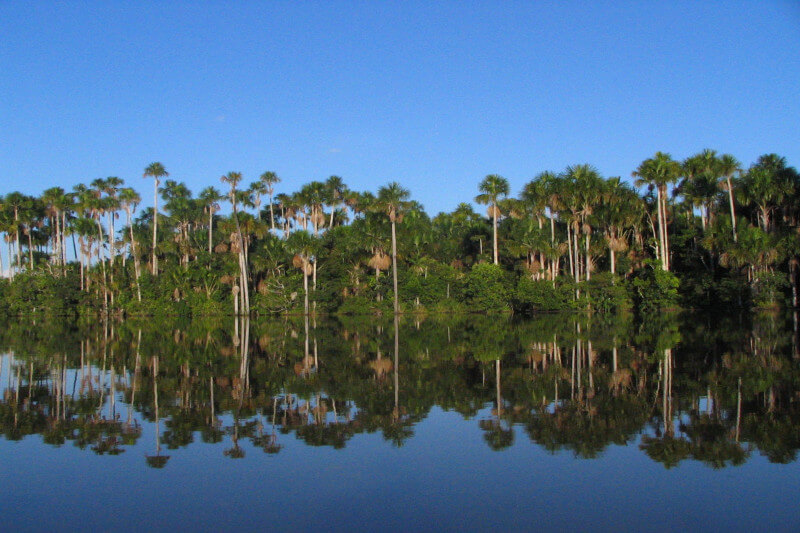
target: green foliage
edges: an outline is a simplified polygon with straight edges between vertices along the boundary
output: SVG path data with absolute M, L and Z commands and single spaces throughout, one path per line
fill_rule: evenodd
M 607 312 L 617 312 L 631 309 L 633 304 L 628 285 L 615 278 L 609 273 L 602 273 L 593 276 L 589 281 L 582 283 L 582 288 L 581 295 L 585 300 L 589 308 L 596 312 L 606 313 Z
M 509 281 L 509 276 L 500 266 L 487 263 L 475 264 L 467 277 L 465 292 L 468 305 L 471 311 L 486 312 L 492 313 L 497 312 L 505 312 L 510 310 L 511 283 Z
M 763 272 L 753 281 L 752 288 L 752 292 L 753 302 L 756 307 L 766 308 L 779 306 L 783 304 L 785 299 L 784 292 L 789 284 L 785 274 L 781 272 Z
M 75 314 L 79 305 L 83 299 L 79 289 L 79 281 L 74 270 L 69 270 L 65 277 L 56 277 L 47 272 L 40 270 L 22 272 L 10 280 L 4 279 L 0 280 L 0 312 L 14 316 L 37 314 L 56 316 Z
M 633 299 L 635 307 L 640 313 L 647 314 L 656 313 L 663 309 L 675 308 L 678 304 L 678 289 L 680 282 L 676 276 L 670 272 L 663 270 L 658 262 L 654 260 L 648 260 L 643 268 L 636 273 L 631 282 L 633 289 Z
M 567 311 L 575 308 L 575 293 L 573 284 L 565 283 L 557 283 L 554 289 L 552 281 L 540 280 L 533 280 L 528 276 L 522 276 L 518 281 L 514 291 L 513 306 L 515 311 L 526 313 Z

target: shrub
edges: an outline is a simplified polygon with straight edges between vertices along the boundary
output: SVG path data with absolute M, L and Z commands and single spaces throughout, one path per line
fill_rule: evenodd
M 492 312 L 504 312 L 510 310 L 511 285 L 506 274 L 499 265 L 480 263 L 473 266 L 468 276 L 465 291 L 468 305 L 471 311 Z
M 653 260 L 645 261 L 645 266 L 637 272 L 631 282 L 633 289 L 633 300 L 638 311 L 642 313 L 653 313 L 664 309 L 677 307 L 679 280 L 675 275 L 661 268 L 660 262 Z

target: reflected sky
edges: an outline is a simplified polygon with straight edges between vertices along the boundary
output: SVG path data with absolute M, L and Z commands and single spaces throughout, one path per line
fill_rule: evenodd
M 190 333 L 138 338 L 139 326 L 56 332 L 63 349 L 45 334 L 7 323 L 2 342 L 0 385 L 4 438 L 0 438 L 0 511 L 6 528 L 15 530 L 190 529 L 465 530 L 666 529 L 797 530 L 800 525 L 800 463 L 795 459 L 800 425 L 793 399 L 798 367 L 791 330 L 750 322 L 740 331 L 679 327 L 681 338 L 645 337 L 634 326 L 592 327 L 598 335 L 569 335 L 560 329 L 550 347 L 536 339 L 552 338 L 550 326 L 513 323 L 499 325 L 503 339 L 485 362 L 477 352 L 478 338 L 493 333 L 470 321 L 449 325 L 437 323 L 400 325 L 399 358 L 394 359 L 392 325 L 321 323 L 310 329 L 307 355 L 303 323 L 264 329 L 262 324 L 221 326 L 211 358 L 180 361 L 182 344 L 195 354 L 207 336 Z M 244 350 L 234 340 L 245 327 L 255 341 Z M 62 445 L 50 444 L 56 427 L 70 428 Z M 621 368 L 630 370 L 630 380 L 619 386 Z M 114 405 L 111 411 L 111 363 L 114 367 Z M 160 468 L 152 468 L 153 457 L 168 457 Z M 136 387 L 130 425 L 127 419 L 134 383 Z M 94 394 L 84 384 L 91 368 Z M 673 423 L 663 423 L 664 405 Z M 158 390 L 158 429 L 154 399 Z M 673 365 L 662 351 L 672 350 Z M 721 349 L 709 355 L 709 344 Z

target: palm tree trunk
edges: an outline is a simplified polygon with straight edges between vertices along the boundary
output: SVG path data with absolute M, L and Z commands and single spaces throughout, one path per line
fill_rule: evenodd
M 661 195 L 662 207 L 663 228 L 664 248 L 664 259 L 667 271 L 671 270 L 671 261 L 669 251 L 668 219 L 667 218 L 667 202 L 666 185 Z
M 209 254 L 213 253 L 212 252 L 213 232 L 213 209 L 209 206 L 209 223 L 208 250 Z
M 302 267 L 303 267 L 303 275 L 304 297 L 304 314 L 307 316 L 309 313 L 309 306 L 308 283 L 308 274 L 306 268 L 307 264 L 304 260 Z
M 585 248 L 586 246 L 585 255 L 585 259 L 586 263 L 585 268 L 585 279 L 588 281 L 591 275 L 591 269 L 590 246 L 590 235 L 591 234 L 587 233 L 585 239 Z
M 114 261 L 116 253 L 115 246 L 115 232 L 114 217 L 114 213 L 112 210 L 109 214 L 109 228 L 108 232 L 109 250 L 109 256 L 111 265 L 113 266 Z
M 100 259 L 102 269 L 103 281 L 104 307 L 104 311 L 107 311 L 108 307 L 108 298 L 107 279 L 105 263 L 105 258 L 103 252 L 102 253 L 103 236 L 102 226 L 98 217 L 95 219 L 97 224 L 99 237 L 98 244 L 98 255 Z
M 85 276 L 84 259 L 85 259 L 84 255 L 84 251 L 83 238 L 81 235 L 79 238 L 80 251 L 81 249 L 80 258 L 80 271 L 81 291 L 85 290 L 85 284 L 84 280 Z
M 235 221 L 239 245 L 239 260 L 241 284 L 242 297 L 242 313 L 249 316 L 249 293 L 247 269 L 245 254 L 245 247 L 246 245 L 242 235 L 238 219 L 236 203 L 232 201 L 233 215 Z
M 157 230 L 158 208 L 158 179 L 154 179 L 154 198 L 153 221 L 153 229 L 152 252 L 152 273 L 155 277 L 158 272 L 158 265 L 156 252 L 157 240 Z
M 732 228 L 734 242 L 738 242 L 738 239 L 736 227 L 736 220 L 735 215 L 734 200 L 732 190 L 732 186 L 730 176 L 726 176 L 726 179 L 728 188 L 730 208 L 730 212 Z
M 141 301 L 141 292 L 139 280 L 140 274 L 140 269 L 138 257 L 131 219 L 131 214 L 130 207 L 126 205 L 127 222 L 129 227 L 131 243 L 131 249 L 134 261 L 134 265 L 135 279 L 137 291 L 137 298 L 140 303 Z
M 614 283 L 615 267 L 615 253 L 613 249 L 614 248 L 609 247 L 610 259 L 610 269 L 612 276 L 612 284 Z
M 667 235 L 666 220 L 666 208 L 665 195 L 662 191 L 662 188 L 659 184 L 656 188 L 657 192 L 659 239 L 660 251 L 663 269 L 669 272 L 669 261 Z
M 270 216 L 271 230 L 275 230 L 275 225 L 274 218 L 275 220 L 274 213 L 273 202 L 272 198 L 272 194 L 270 192 L 269 196 L 270 208 Z
M 497 227 L 497 211 L 498 209 L 495 203 L 492 204 L 493 210 L 492 209 L 493 219 L 493 259 L 495 265 L 499 264 L 498 257 L 498 250 Z
M 28 247 L 29 263 L 29 270 L 32 270 L 34 266 L 33 252 L 32 241 L 32 227 L 29 225 L 27 229 L 28 243 L 29 249 Z
M 66 212 L 62 212 L 62 220 L 61 229 L 62 227 L 61 233 L 62 245 L 61 249 L 62 253 L 62 268 L 66 267 L 66 246 L 64 242 L 66 225 Z M 73 248 L 74 246 L 74 235 L 73 233 Z
M 575 264 L 575 281 L 580 283 L 581 268 L 579 250 L 579 241 L 578 232 L 575 228 L 573 241 Z
M 16 242 L 17 254 L 16 261 L 17 259 L 17 266 L 18 272 L 21 272 L 21 259 L 22 255 L 21 250 L 20 236 L 19 225 L 19 221 L 18 208 L 16 207 L 14 208 L 15 216 Z
M 397 266 L 396 243 L 396 224 L 395 220 L 391 220 L 392 240 L 392 257 L 393 279 L 394 301 L 394 312 L 396 316 L 399 312 L 399 298 L 398 289 Z M 497 260 L 496 247 L 495 250 L 495 264 L 497 264 Z
M 571 228 L 569 222 L 567 225 L 568 251 L 569 263 L 570 269 L 570 273 L 577 282 L 575 267 L 573 259 L 572 250 L 572 245 Z

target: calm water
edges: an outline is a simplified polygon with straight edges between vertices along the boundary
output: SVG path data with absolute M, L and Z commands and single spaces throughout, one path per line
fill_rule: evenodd
M 643 323 L 553 316 L 530 320 L 473 317 L 388 320 L 207 322 L 157 321 L 89 324 L 0 322 L 0 522 L 6 530 L 190 529 L 463 530 L 685 530 L 800 530 L 800 404 L 800 360 L 795 324 L 779 316 L 744 318 L 661 317 Z

